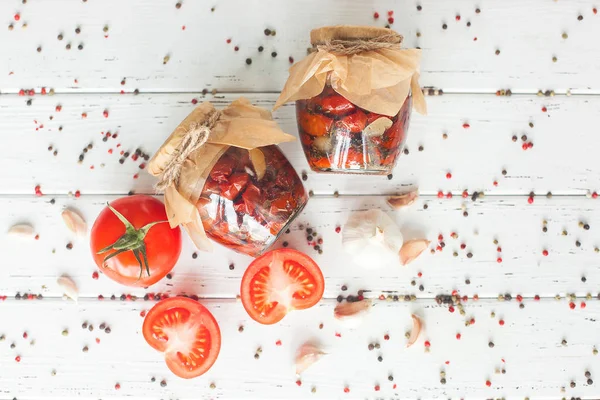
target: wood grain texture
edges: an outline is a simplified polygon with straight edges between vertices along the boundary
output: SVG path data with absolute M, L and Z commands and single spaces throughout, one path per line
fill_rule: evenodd
M 406 48 L 420 46 L 423 50 L 421 85 L 441 87 L 446 91 L 493 92 L 501 88 L 530 93 L 546 88 L 564 91 L 569 88 L 597 92 L 600 88 L 600 44 L 592 38 L 600 37 L 600 16 L 593 13 L 593 8 L 599 6 L 592 0 L 550 1 L 544 0 L 511 0 L 478 2 L 473 0 L 438 1 L 421 0 L 422 11 L 417 11 L 415 1 L 379 0 L 373 3 L 356 0 L 319 1 L 233 0 L 214 2 L 185 1 L 179 10 L 174 2 L 121 1 L 117 0 L 79 2 L 52 0 L 22 4 L 6 1 L 0 5 L 4 26 L 0 31 L 0 49 L 6 60 L 0 67 L 0 90 L 16 92 L 21 88 L 53 87 L 60 91 L 132 91 L 136 88 L 146 91 L 198 91 L 205 88 L 226 91 L 279 91 L 287 78 L 288 56 L 298 61 L 306 55 L 310 29 L 326 25 L 347 24 L 386 25 L 387 11 L 394 11 L 392 27 L 404 35 Z M 276 29 L 276 36 L 265 37 L 264 28 Z M 376 10 L 381 16 L 377 21 L 372 17 Z M 20 16 L 18 23 L 12 19 L 17 12 Z M 252 65 L 245 64 L 247 57 L 252 59 Z M 258 53 L 258 46 L 264 46 L 264 52 Z M 171 58 L 163 65 L 165 55 Z M 126 77 L 126 85 L 119 84 Z M 12 22 L 13 30 L 6 29 Z
M 589 399 L 597 396 L 597 383 L 588 386 L 584 373 L 590 370 L 593 381 L 597 381 L 600 358 L 592 350 L 599 345 L 597 321 L 600 317 L 600 301 L 590 301 L 585 309 L 570 310 L 566 303 L 549 300 L 539 302 L 527 301 L 523 310 L 514 302 L 478 301 L 465 303 L 465 316 L 453 313 L 429 300 L 409 303 L 376 302 L 360 325 L 351 327 L 333 319 L 334 301 L 323 302 L 312 309 L 291 313 L 276 326 L 262 326 L 249 319 L 240 303 L 233 301 L 204 301 L 219 323 L 222 335 L 222 348 L 217 362 L 204 376 L 187 381 L 176 378 L 167 369 L 160 354 L 148 346 L 142 336 L 140 311 L 149 309 L 153 302 L 92 302 L 74 303 L 45 300 L 41 302 L 6 302 L 0 306 L 4 323 L 0 331 L 7 338 L 0 346 L 4 369 L 0 376 L 1 398 L 163 398 L 196 399 L 266 398 L 270 399 L 419 398 L 519 398 L 552 399 L 575 396 Z M 303 374 L 300 387 L 292 367 L 296 349 L 307 340 L 317 341 L 328 354 Z M 419 315 L 425 326 L 417 342 L 407 350 L 404 333 L 412 328 L 411 313 Z M 102 333 L 97 327 L 104 322 L 112 329 L 110 334 Z M 80 328 L 84 320 L 95 327 L 93 332 Z M 368 350 L 368 343 L 380 343 L 380 349 Z M 440 371 L 445 371 L 446 385 L 440 383 Z M 258 360 L 253 357 L 259 346 L 263 349 Z M 425 352 L 424 340 L 430 341 L 430 352 Z M 472 318 L 476 323 L 467 327 L 464 322 Z M 65 328 L 70 332 L 66 338 L 60 334 Z M 21 355 L 21 363 L 13 362 L 17 355 Z M 164 378 L 167 385 L 162 388 L 159 384 Z M 87 353 L 81 352 L 84 346 L 90 347 Z M 118 391 L 113 388 L 118 383 L 122 386 Z M 25 330 L 29 339 L 21 338 Z M 237 332 L 242 324 L 245 331 Z M 380 392 L 373 390 L 380 384 Z M 344 394 L 346 384 L 350 391 Z
M 440 190 L 459 193 L 484 190 L 488 194 L 507 195 L 552 192 L 556 194 L 584 194 L 588 191 L 600 190 L 600 174 L 597 167 L 596 149 L 600 144 L 597 128 L 600 124 L 600 102 L 595 96 L 540 98 L 528 96 L 498 97 L 490 95 L 446 95 L 428 98 L 429 115 L 425 117 L 413 113 L 407 144 L 409 155 L 402 154 L 391 180 L 383 177 L 310 173 L 300 142 L 286 143 L 281 147 L 298 172 L 307 171 L 309 176 L 304 186 L 316 194 L 389 194 L 404 190 L 408 186 L 417 185 L 422 193 L 435 194 Z M 120 151 L 133 152 L 138 147 L 151 155 L 186 115 L 195 107 L 190 101 L 195 98 L 203 100 L 200 94 L 154 94 L 150 95 L 79 95 L 35 96 L 31 106 L 26 106 L 26 98 L 11 95 L 0 97 L 0 147 L 9 149 L 0 160 L 2 179 L 0 194 L 32 194 L 34 187 L 40 183 L 43 192 L 62 194 L 79 189 L 83 194 L 119 194 L 134 190 L 141 193 L 153 193 L 154 179 L 139 169 L 140 161 L 127 160 L 119 165 Z M 284 130 L 297 136 L 294 106 L 287 105 L 273 115 Z M 268 109 L 272 108 L 276 94 L 247 94 L 251 102 Z M 209 95 L 206 99 L 223 108 L 239 95 Z M 525 152 L 521 147 L 523 134 L 535 146 Z M 95 147 L 87 153 L 81 166 L 77 162 L 88 143 Z M 103 142 L 103 133 L 118 134 L 117 138 Z M 446 172 L 452 172 L 452 179 L 446 179 Z M 512 142 L 512 135 L 517 135 L 517 143 Z M 102 116 L 106 109 L 109 118 Z
M 283 236 L 276 247 L 287 241 L 290 247 L 303 251 L 315 259 L 322 269 L 326 281 L 325 296 L 332 299 L 338 296 L 342 285 L 347 285 L 350 291 L 367 290 L 369 297 L 377 297 L 381 294 L 413 294 L 421 298 L 430 298 L 459 289 L 463 294 L 494 298 L 501 294 L 553 297 L 557 294 L 575 293 L 579 296 L 598 292 L 600 279 L 600 254 L 593 250 L 600 245 L 597 229 L 600 225 L 600 200 L 584 200 L 578 197 L 537 198 L 532 206 L 522 197 L 487 197 L 474 203 L 470 200 L 423 198 L 406 210 L 391 211 L 383 196 L 345 196 L 339 198 L 314 196 L 292 226 L 292 233 Z M 87 239 L 76 240 L 66 229 L 60 215 L 63 208 L 68 206 L 80 211 L 91 226 L 95 218 L 112 196 L 83 196 L 79 199 L 60 197 L 53 206 L 48 198 L 0 197 L 0 208 L 7 211 L 0 216 L 0 226 L 8 227 L 15 223 L 30 222 L 41 236 L 38 241 L 23 242 L 4 235 L 0 241 L 0 252 L 6 260 L 0 272 L 0 293 L 13 296 L 17 292 L 59 296 L 63 294 L 54 281 L 64 272 L 75 280 L 83 297 L 109 296 L 127 293 L 141 296 L 147 291 L 120 286 L 102 275 L 98 281 L 91 278 L 96 267 L 91 257 Z M 336 227 L 344 224 L 351 212 L 373 208 L 386 210 L 401 226 L 405 239 L 429 238 L 433 250 L 438 244 L 438 235 L 443 234 L 445 248 L 433 255 L 427 251 L 409 266 L 355 265 L 351 256 L 344 253 Z M 210 298 L 234 298 L 238 294 L 241 278 L 251 258 L 217 246 L 214 253 L 198 253 L 198 259 L 191 258 L 195 249 L 185 234 L 184 248 L 171 280 L 165 279 L 149 288 L 147 292 L 193 293 Z M 319 254 L 307 244 L 306 232 L 299 229 L 299 225 L 312 227 L 323 240 L 323 255 Z M 579 227 L 579 221 L 589 224 L 590 231 Z M 547 220 L 547 233 L 542 232 L 543 220 Z M 73 243 L 73 250 L 66 249 L 67 243 Z M 548 257 L 543 256 L 543 249 L 550 251 Z M 463 216 L 462 203 L 469 215 Z M 457 239 L 451 238 L 452 231 L 458 235 Z M 569 233 L 562 237 L 563 229 Z M 235 270 L 228 268 L 233 262 Z

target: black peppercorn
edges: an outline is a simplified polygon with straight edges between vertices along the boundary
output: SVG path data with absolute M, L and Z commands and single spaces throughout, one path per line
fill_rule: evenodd
M 252 60 L 251 58 L 247 58 L 245 62 L 246 62 L 247 65 L 251 65 L 252 64 Z
M 259 52 L 263 52 L 264 48 L 263 46 L 259 46 L 258 49 Z
M 342 295 L 338 295 L 336 299 L 338 303 L 341 303 L 343 301 L 343 297 Z
M 277 57 L 277 52 L 272 52 L 271 55 L 273 58 Z

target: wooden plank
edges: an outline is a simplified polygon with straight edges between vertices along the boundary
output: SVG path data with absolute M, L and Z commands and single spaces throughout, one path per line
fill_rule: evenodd
M 496 298 L 499 294 L 508 293 L 532 297 L 571 293 L 581 296 L 598 291 L 600 254 L 593 250 L 600 245 L 597 229 L 600 224 L 599 200 L 587 200 L 577 197 L 536 198 L 531 206 L 521 197 L 487 197 L 474 203 L 459 198 L 439 200 L 431 197 L 421 199 L 409 209 L 392 212 L 385 202 L 385 197 L 367 196 L 355 197 L 313 197 L 292 227 L 292 232 L 282 237 L 277 247 L 287 240 L 290 247 L 306 252 L 321 266 L 326 281 L 325 296 L 332 299 L 338 296 L 342 285 L 347 285 L 350 291 L 368 290 L 368 297 L 378 297 L 382 293 L 409 294 L 430 298 L 457 289 L 466 295 Z M 4 260 L 0 273 L 0 293 L 12 296 L 17 292 L 59 296 L 63 293 L 56 284 L 56 278 L 63 273 L 70 275 L 78 284 L 81 296 L 88 297 L 119 295 L 126 292 L 143 297 L 144 290 L 120 286 L 102 275 L 98 281 L 91 278 L 96 268 L 90 256 L 87 239 L 76 241 L 66 229 L 59 213 L 66 205 L 79 210 L 91 226 L 98 213 L 112 197 L 83 196 L 78 199 L 57 196 L 55 205 L 50 204 L 50 197 L 0 197 L 0 224 L 6 231 L 13 224 L 26 221 L 31 222 L 40 236 L 38 241 L 20 242 L 8 237 L 0 239 L 0 251 Z M 374 208 L 386 210 L 401 226 L 405 238 L 426 237 L 432 241 L 431 249 L 437 246 L 439 233 L 444 236 L 445 249 L 432 255 L 427 251 L 407 267 L 381 267 L 377 265 L 357 265 L 341 246 L 341 235 L 335 232 L 336 227 L 344 224 L 352 211 Z M 166 279 L 151 287 L 147 292 L 195 293 L 203 297 L 234 298 L 239 292 L 240 279 L 251 259 L 218 246 L 213 253 L 199 253 L 197 259 L 191 258 L 195 249 L 185 234 L 184 248 L 171 280 Z M 319 254 L 307 243 L 305 231 L 300 230 L 299 225 L 312 227 L 323 240 L 323 254 Z M 579 227 L 579 221 L 589 224 L 589 231 Z M 547 220 L 547 233 L 542 232 L 543 220 Z M 462 204 L 466 205 L 467 217 L 463 216 Z M 65 248 L 68 243 L 74 244 L 72 251 Z M 458 235 L 458 239 L 451 239 L 452 231 Z M 543 257 L 543 249 L 548 250 L 549 256 Z M 569 233 L 562 237 L 563 229 Z
M 233 301 L 204 301 L 219 323 L 222 335 L 222 348 L 217 362 L 204 376 L 187 381 L 174 377 L 165 366 L 161 356 L 146 344 L 141 334 L 142 319 L 139 313 L 152 307 L 150 302 L 125 303 L 88 301 L 78 304 L 45 300 L 41 302 L 9 302 L 0 305 L 5 323 L 0 331 L 7 338 L 0 346 L 4 367 L 0 379 L 2 398 L 106 398 L 110 397 L 202 399 L 259 397 L 264 399 L 347 398 L 524 398 L 599 397 L 598 385 L 586 383 L 585 372 L 590 370 L 592 380 L 596 381 L 600 360 L 592 351 L 600 344 L 597 337 L 600 302 L 590 301 L 585 309 L 570 310 L 565 303 L 552 300 L 538 302 L 526 301 L 524 310 L 515 303 L 500 303 L 493 301 L 466 302 L 464 316 L 450 313 L 430 300 L 408 303 L 377 302 L 358 327 L 349 327 L 333 318 L 334 301 L 324 302 L 311 309 L 292 313 L 276 326 L 262 326 L 249 319 L 240 303 Z M 297 348 L 307 340 L 318 341 L 328 354 L 304 373 L 299 387 L 293 372 L 293 359 Z M 410 313 L 418 314 L 426 325 L 416 344 L 407 350 L 404 333 L 412 328 Z M 109 335 L 97 329 L 103 321 L 112 329 Z M 84 320 L 95 327 L 93 333 L 80 328 Z M 382 348 L 368 351 L 368 343 L 379 343 Z M 258 347 L 263 348 L 258 361 L 253 357 Z M 430 341 L 430 352 L 424 352 L 424 340 Z M 445 372 L 446 385 L 440 383 L 440 371 Z M 475 324 L 465 327 L 465 320 L 475 318 Z M 65 328 L 70 332 L 66 338 L 60 334 Z M 19 364 L 12 360 L 18 355 L 22 356 Z M 90 347 L 87 353 L 81 352 L 84 346 Z M 27 331 L 27 341 L 21 337 Z M 242 324 L 245 331 L 237 332 Z M 164 378 L 166 387 L 159 384 Z M 490 318 L 492 310 L 497 317 Z M 114 388 L 119 382 L 120 390 Z
M 414 1 L 379 0 L 375 3 L 352 0 L 329 2 L 314 0 L 283 2 L 275 0 L 231 0 L 217 3 L 186 2 L 177 10 L 174 2 L 121 1 L 81 2 L 76 4 L 62 0 L 18 4 L 7 2 L 0 4 L 5 26 L 0 32 L 0 49 L 6 58 L 0 67 L 0 89 L 13 92 L 23 88 L 53 87 L 60 91 L 132 91 L 136 88 L 147 91 L 196 91 L 215 88 L 224 91 L 279 91 L 287 78 L 288 56 L 298 60 L 306 55 L 310 29 L 326 25 L 347 24 L 386 25 L 387 11 L 394 11 L 392 27 L 405 35 L 405 47 L 420 46 L 423 50 L 422 85 L 440 87 L 447 91 L 495 92 L 498 88 L 510 88 L 515 92 L 532 92 L 546 88 L 561 90 L 572 88 L 597 92 L 600 88 L 600 43 L 589 38 L 600 37 L 599 16 L 592 12 L 597 5 L 593 0 L 559 1 L 534 0 L 525 2 L 518 0 L 489 1 L 481 4 L 472 0 L 441 2 L 434 0 L 419 1 L 423 11 L 418 11 Z M 264 28 L 276 29 L 276 36 L 265 37 Z M 372 18 L 376 10 L 381 16 L 378 21 Z M 256 49 L 262 45 L 266 51 L 259 53 Z M 19 14 L 20 21 L 13 21 L 14 14 Z M 245 64 L 247 57 L 252 59 L 252 65 Z M 13 30 L 5 29 L 10 24 L 15 25 Z M 59 34 L 63 35 L 63 41 L 56 40 Z M 74 32 L 79 25 L 80 35 Z M 126 77 L 126 85 L 119 84 Z M 171 58 L 164 64 L 167 54 Z
M 383 177 L 319 174 L 309 172 L 305 186 L 316 194 L 375 194 L 396 193 L 411 185 L 418 185 L 422 193 L 435 194 L 440 190 L 460 193 L 464 190 L 484 190 L 489 194 L 528 194 L 531 190 L 541 194 L 551 191 L 556 194 L 580 194 L 600 189 L 600 173 L 597 168 L 596 149 L 600 144 L 596 129 L 600 122 L 600 101 L 592 96 L 541 98 L 529 96 L 498 97 L 487 95 L 446 95 L 428 98 L 430 113 L 426 118 L 414 113 L 407 144 L 410 154 L 401 156 L 392 180 Z M 118 194 L 134 190 L 141 193 L 153 193 L 154 179 L 139 169 L 140 162 L 127 161 L 119 165 L 119 151 L 133 152 L 138 146 L 151 155 L 177 125 L 194 107 L 190 100 L 203 97 L 197 94 L 153 94 L 134 96 L 108 95 L 85 95 L 37 96 L 30 107 L 26 106 L 26 98 L 14 96 L 0 96 L 0 146 L 6 150 L 0 161 L 0 169 L 3 173 L 0 193 L 7 194 L 33 193 L 33 188 L 39 184 L 44 192 L 62 194 L 77 190 L 85 194 Z M 282 145 L 284 151 L 298 172 L 307 171 L 308 167 L 299 142 Z M 289 105 L 276 112 L 275 117 L 285 131 L 297 134 L 294 106 Z M 276 94 L 250 94 L 249 98 L 256 104 L 271 109 Z M 206 98 L 222 107 L 235 99 L 236 94 Z M 535 145 L 531 150 L 522 151 L 522 134 Z M 87 144 L 94 144 L 80 166 L 77 162 Z M 103 142 L 103 132 L 119 133 L 117 138 Z M 516 144 L 511 141 L 513 134 L 519 138 Z M 104 110 L 109 110 L 108 119 L 103 116 Z M 452 172 L 452 179 L 446 179 L 447 172 Z

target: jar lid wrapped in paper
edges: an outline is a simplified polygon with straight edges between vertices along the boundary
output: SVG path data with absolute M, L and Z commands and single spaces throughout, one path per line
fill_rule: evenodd
M 216 110 L 210 102 L 205 102 L 195 108 L 177 127 L 149 162 L 148 173 L 159 178 L 156 188 L 164 192 L 166 210 L 171 228 L 182 224 L 198 249 L 207 251 L 212 250 L 212 245 L 205 232 L 196 204 L 211 170 L 215 164 L 230 146 L 247 149 L 254 168 L 259 176 L 265 169 L 264 156 L 259 147 L 288 142 L 296 140 L 293 136 L 283 132 L 272 118 L 271 113 L 267 110 L 254 106 L 246 98 L 240 98 L 221 111 Z
M 314 51 L 304 59 L 290 67 L 290 75 L 274 107 L 275 110 L 286 102 L 311 98 L 321 93 L 327 81 L 335 91 L 359 107 L 378 114 L 393 116 L 398 113 L 408 95 L 412 92 L 414 109 L 422 114 L 426 114 L 426 104 L 418 80 L 421 49 L 401 49 L 402 36 L 391 29 L 362 26 L 344 26 L 319 27 L 311 32 L 311 41 Z

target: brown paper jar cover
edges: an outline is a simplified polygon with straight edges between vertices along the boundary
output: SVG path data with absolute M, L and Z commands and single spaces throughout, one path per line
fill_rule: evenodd
M 182 225 L 198 249 L 208 251 L 213 249 L 210 239 L 239 252 L 254 256 L 259 255 L 274 242 L 281 231 L 299 213 L 306 203 L 307 197 L 300 178 L 276 144 L 296 140 L 293 136 L 283 132 L 273 120 L 270 112 L 252 105 L 247 99 L 239 98 L 219 113 L 209 101 L 199 105 L 181 122 L 149 162 L 148 172 L 164 183 L 165 206 L 171 227 Z M 208 133 L 206 142 L 196 148 L 183 159 L 179 158 L 190 136 L 202 129 Z M 176 174 L 172 173 L 174 159 L 177 165 Z M 213 125 L 208 128 L 206 122 L 213 120 Z M 165 181 L 165 174 L 174 179 Z

